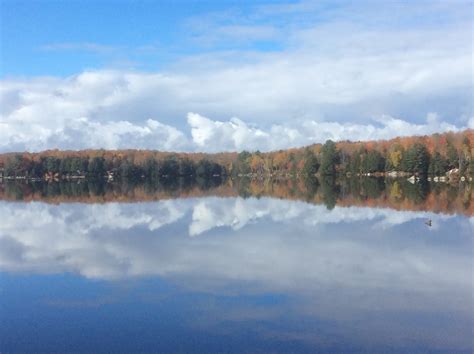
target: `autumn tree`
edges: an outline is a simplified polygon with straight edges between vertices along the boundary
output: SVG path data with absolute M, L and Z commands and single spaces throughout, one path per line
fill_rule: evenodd
M 400 169 L 400 165 L 403 157 L 403 148 L 398 144 L 396 144 L 389 149 L 388 154 L 386 161 L 386 167 L 385 165 L 386 170 L 398 170 Z
M 14 176 L 21 175 L 23 170 L 23 160 L 24 160 L 20 153 L 15 155 L 7 159 L 5 166 L 5 174 L 8 176 Z
M 456 149 L 451 142 L 448 142 L 447 147 L 447 156 L 448 166 L 450 169 L 459 167 L 459 162 L 458 153 Z

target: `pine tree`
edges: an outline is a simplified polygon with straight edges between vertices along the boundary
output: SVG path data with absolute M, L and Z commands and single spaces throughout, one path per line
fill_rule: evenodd
M 306 149 L 304 157 L 304 160 L 303 175 L 308 176 L 314 176 L 318 171 L 319 167 L 319 163 L 317 159 L 315 154 L 310 150 Z
M 320 168 L 321 174 L 326 175 L 335 175 L 336 172 L 337 156 L 336 144 L 331 140 L 327 140 L 323 146 L 321 150 L 321 164 Z

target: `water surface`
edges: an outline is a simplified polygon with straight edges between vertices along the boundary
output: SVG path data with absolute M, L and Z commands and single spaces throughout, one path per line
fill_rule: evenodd
M 34 200 L 30 202 L 3 199 L 0 203 L 0 262 L 1 278 L 0 301 L 0 351 L 5 352 L 311 352 L 319 351 L 354 352 L 471 352 L 473 324 L 473 217 L 468 213 L 441 213 L 438 206 L 427 207 L 431 190 L 417 203 L 405 203 L 406 209 L 392 207 L 386 194 L 364 199 L 363 204 L 337 190 L 324 204 L 323 183 L 308 197 L 299 199 L 297 191 L 282 200 L 280 192 L 254 194 L 246 192 L 234 195 L 221 187 L 173 192 L 164 198 L 123 198 L 123 194 L 115 194 L 111 202 L 89 192 L 90 199 L 69 200 L 67 194 L 42 194 L 42 199 L 23 194 L 18 199 Z

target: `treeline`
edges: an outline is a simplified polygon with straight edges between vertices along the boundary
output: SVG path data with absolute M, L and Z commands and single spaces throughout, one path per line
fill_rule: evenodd
M 5 160 L 3 172 L 6 177 L 15 177 L 57 179 L 86 177 L 93 178 L 99 177 L 137 179 L 155 179 L 185 177 L 190 178 L 201 178 L 224 177 L 227 173 L 223 165 L 206 159 L 201 159 L 196 162 L 188 158 L 172 155 L 164 157 L 156 157 L 150 156 L 142 160 L 137 160 L 115 154 L 109 157 L 105 155 L 89 156 L 83 153 L 79 156 L 61 155 L 34 155 L 14 154 Z
M 326 176 L 342 175 L 355 176 L 372 174 L 413 175 L 422 178 L 428 176 L 439 176 L 443 178 L 450 172 L 450 178 L 472 178 L 474 174 L 474 131 L 469 129 L 462 132 L 438 134 L 428 136 L 408 137 L 382 141 L 352 142 L 347 141 L 335 142 L 329 140 L 324 144 L 316 144 L 303 148 L 283 150 L 263 153 L 258 151 L 252 152 L 208 154 L 198 153 L 169 153 L 146 150 L 99 150 L 65 151 L 53 150 L 36 153 L 12 153 L 0 155 L 0 173 L 9 178 L 39 178 L 43 179 L 94 178 L 101 177 L 135 179 L 156 179 L 181 177 L 204 178 L 233 176 L 292 177 L 321 175 Z
M 315 144 L 304 148 L 284 150 L 267 153 L 256 152 L 252 153 L 245 151 L 239 154 L 230 169 L 232 174 L 249 175 L 269 175 L 310 176 L 315 174 L 328 176 L 340 174 L 351 175 L 386 174 L 402 175 L 406 174 L 420 176 L 445 176 L 450 170 L 457 176 L 474 177 L 474 134 L 472 129 L 457 133 L 436 134 L 429 136 L 400 138 L 384 141 L 352 142 L 346 141 L 336 143 L 328 139 L 325 144 Z

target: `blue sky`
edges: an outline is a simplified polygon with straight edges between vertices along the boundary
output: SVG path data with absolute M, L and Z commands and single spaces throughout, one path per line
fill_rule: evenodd
M 165 150 L 208 151 L 253 149 L 268 150 L 304 145 L 328 139 L 379 139 L 398 135 L 421 134 L 474 127 L 472 108 L 472 44 L 473 5 L 472 1 L 204 1 L 9 1 L 1 0 L 0 113 L 0 151 L 35 150 L 50 148 L 149 148 Z
M 252 8 L 253 1 L 110 1 L 39 1 L 2 1 L 2 60 L 1 73 L 2 77 L 33 75 L 72 75 L 84 69 L 99 68 L 113 66 L 153 70 L 157 70 L 180 56 L 199 52 L 201 48 L 190 40 L 189 28 L 202 17 L 224 14 L 228 11 L 242 13 Z M 238 48 L 246 47 L 264 51 L 278 49 L 278 43 L 266 40 L 239 44 Z M 212 50 L 229 48 L 236 49 L 235 43 L 221 43 Z

